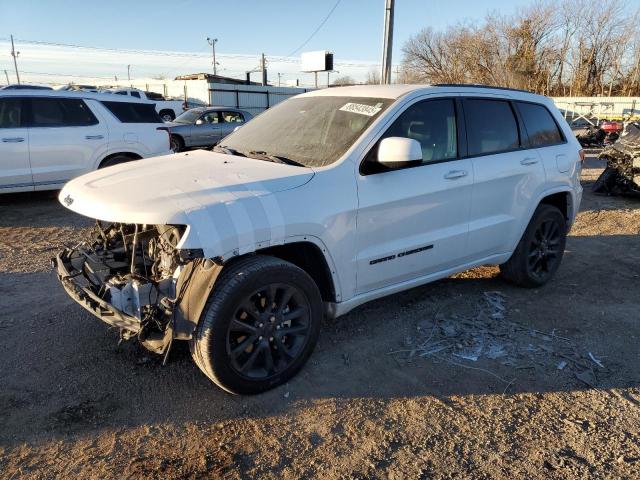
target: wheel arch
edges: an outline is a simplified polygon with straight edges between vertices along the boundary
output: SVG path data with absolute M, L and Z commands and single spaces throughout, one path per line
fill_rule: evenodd
M 187 146 L 186 143 L 184 134 L 171 132 L 170 135 L 171 137 L 175 137 L 179 139 L 182 143 L 182 144 L 185 148 Z
M 97 167 L 95 168 L 100 168 L 104 163 L 105 162 L 115 157 L 120 156 L 125 156 L 131 159 L 132 160 L 138 160 L 143 158 L 140 154 L 133 152 L 127 151 L 129 152 L 117 152 L 111 153 L 105 156 L 99 161 Z
M 557 208 L 561 211 L 565 218 L 565 220 L 569 221 L 572 215 L 572 206 L 571 195 L 569 191 L 561 191 L 554 193 L 550 194 L 542 198 L 538 203 L 538 205 L 545 204 L 553 206 Z
M 308 241 L 308 236 L 306 239 L 290 242 L 280 245 L 272 246 L 254 251 L 257 254 L 275 257 L 293 264 L 305 271 L 314 281 L 320 291 L 323 302 L 336 302 L 336 296 L 339 297 L 334 279 L 335 275 L 335 268 L 331 267 L 325 255 L 326 249 L 323 249 L 315 243 Z

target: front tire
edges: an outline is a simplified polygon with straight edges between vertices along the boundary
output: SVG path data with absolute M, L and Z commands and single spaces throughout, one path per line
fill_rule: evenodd
M 173 134 L 170 138 L 170 148 L 176 153 L 180 152 L 180 151 L 184 150 L 185 146 L 184 141 L 179 137 Z
M 513 254 L 509 260 L 500 266 L 501 275 L 507 280 L 517 285 L 525 287 L 538 287 L 544 285 L 553 277 L 561 262 L 566 244 L 567 224 L 564 215 L 557 207 L 546 204 L 540 204 L 537 208 Z
M 256 255 L 240 259 L 223 269 L 208 300 L 190 344 L 193 359 L 202 371 L 215 383 L 228 392 L 236 394 L 256 394 L 275 387 L 289 380 L 301 369 L 311 354 L 317 341 L 323 314 L 322 301 L 318 287 L 305 271 L 290 263 L 276 258 Z

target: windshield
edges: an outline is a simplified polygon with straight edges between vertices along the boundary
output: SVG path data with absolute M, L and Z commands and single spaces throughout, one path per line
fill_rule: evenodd
M 203 111 L 197 110 L 189 110 L 176 117 L 174 120 L 175 123 L 193 124 L 199 118 Z
M 314 96 L 293 98 L 283 102 L 259 115 L 225 138 L 220 144 L 228 150 L 251 156 L 251 152 L 256 152 L 273 157 L 280 157 L 308 167 L 320 167 L 332 164 L 340 158 L 369 126 L 394 100 L 388 99 L 361 97 L 345 97 Z

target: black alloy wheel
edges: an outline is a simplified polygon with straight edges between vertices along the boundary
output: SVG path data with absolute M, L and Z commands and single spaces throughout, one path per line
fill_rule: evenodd
M 508 261 L 500 265 L 500 270 L 503 277 L 509 281 L 523 287 L 538 287 L 543 285 L 551 279 L 559 267 L 565 250 L 567 230 L 567 224 L 565 216 L 556 206 L 548 204 L 541 204 L 537 208 L 511 257 Z
M 557 222 L 553 219 L 542 221 L 532 239 L 528 256 L 528 266 L 532 276 L 544 280 L 550 273 L 555 271 L 560 258 L 561 229 Z
M 230 357 L 232 366 L 238 374 L 254 379 L 267 379 L 288 368 L 300 354 L 309 337 L 310 323 L 310 304 L 301 291 L 296 286 L 279 283 L 270 285 L 254 292 L 245 299 L 236 311 L 227 332 L 227 352 Z

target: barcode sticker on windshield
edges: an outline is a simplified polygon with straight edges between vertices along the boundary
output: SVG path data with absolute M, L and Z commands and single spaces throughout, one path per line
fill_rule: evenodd
M 374 106 L 356 103 L 347 103 L 338 110 L 343 111 L 365 115 L 370 117 L 375 115 L 382 109 L 381 106 L 383 104 L 377 104 Z

